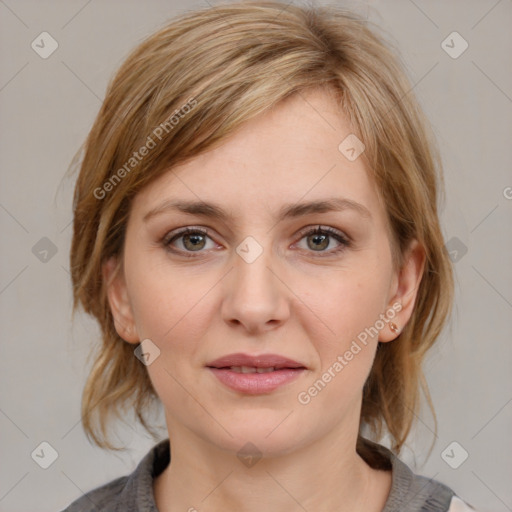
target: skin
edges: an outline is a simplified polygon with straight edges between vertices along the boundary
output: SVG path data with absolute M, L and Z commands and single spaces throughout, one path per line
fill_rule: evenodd
M 135 196 L 128 222 L 121 271 L 115 272 L 117 260 L 113 258 L 104 265 L 109 301 L 119 335 L 132 345 L 149 338 L 160 349 L 160 356 L 146 368 L 164 407 L 171 446 L 171 463 L 154 482 L 155 498 L 159 511 L 192 510 L 287 511 L 294 510 L 381 511 L 391 488 L 391 472 L 371 469 L 355 452 L 363 387 L 371 368 L 378 342 L 392 342 L 396 337 L 387 324 L 306 406 L 298 402 L 297 395 L 306 390 L 348 349 L 355 338 L 394 305 L 402 304 L 392 321 L 402 328 L 410 318 L 424 266 L 424 249 L 414 241 L 401 269 L 393 269 L 385 210 L 361 157 L 351 162 L 337 149 L 341 141 L 353 131 L 328 90 L 318 89 L 292 96 L 243 126 L 223 145 L 170 170 Z M 237 352 L 252 354 L 274 353 L 293 359 L 308 368 L 301 376 L 271 393 L 249 396 L 227 388 L 204 366 L 218 357 Z M 278 220 L 275 213 L 284 205 L 331 197 L 347 198 L 363 205 L 372 215 L 368 219 L 352 208 L 339 212 L 311 213 L 298 218 Z M 198 200 L 215 203 L 234 215 L 226 221 L 169 210 L 143 221 L 147 213 L 169 199 Z M 161 239 L 185 226 L 206 228 L 210 235 L 194 239 L 198 249 L 184 236 L 171 243 L 177 253 L 167 251 Z M 342 245 L 331 236 L 324 242 L 302 233 L 319 225 L 333 228 L 351 239 L 351 244 L 338 253 L 334 251 Z M 263 253 L 249 264 L 235 250 L 250 235 L 262 247 Z M 263 456 L 252 468 L 241 463 L 236 453 L 248 442 L 252 442 Z

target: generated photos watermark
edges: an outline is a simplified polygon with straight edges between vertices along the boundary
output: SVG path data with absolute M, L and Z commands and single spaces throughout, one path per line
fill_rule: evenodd
M 139 150 L 133 152 L 131 157 L 119 168 L 113 173 L 109 179 L 104 182 L 102 186 L 95 189 L 93 194 L 96 199 L 101 200 L 105 198 L 108 192 L 112 191 L 121 181 L 129 173 L 149 154 L 151 150 L 155 148 L 164 135 L 173 130 L 175 126 L 179 124 L 180 120 L 197 106 L 198 102 L 195 98 L 189 98 L 186 103 L 176 110 L 164 121 L 157 126 L 147 138 L 145 144 L 139 148 Z
M 401 302 L 396 302 L 384 314 L 380 313 L 378 321 L 377 319 L 372 326 L 366 328 L 357 335 L 357 339 L 353 340 L 349 348 L 342 355 L 338 355 L 336 359 L 308 389 L 300 392 L 297 396 L 298 402 L 303 405 L 309 404 L 313 398 L 317 396 L 326 386 L 330 382 L 353 360 L 355 356 L 361 352 L 362 348 L 367 345 L 369 337 L 374 338 L 391 321 L 402 308 Z

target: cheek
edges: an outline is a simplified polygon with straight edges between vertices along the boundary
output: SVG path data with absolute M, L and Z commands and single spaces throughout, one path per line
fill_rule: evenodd
M 310 340 L 314 345 L 319 364 L 297 397 L 298 403 L 305 407 L 308 414 L 324 416 L 326 408 L 331 410 L 333 422 L 340 420 L 346 412 L 348 404 L 354 404 L 359 400 L 361 391 L 373 364 L 378 338 L 374 331 L 376 323 L 382 313 L 387 290 L 385 279 L 373 277 L 380 274 L 351 275 L 347 275 L 334 279 L 324 287 L 322 292 L 308 298 L 316 305 L 311 308 L 317 315 L 308 312 L 309 324 L 308 330 Z M 323 335 L 318 333 L 319 316 L 324 324 Z
M 314 309 L 324 321 L 329 331 L 333 340 L 332 350 L 338 350 L 342 348 L 364 330 L 374 325 L 380 314 L 384 312 L 388 289 L 386 276 L 381 272 L 375 270 L 358 273 L 351 273 L 335 276 L 326 283 L 321 292 L 316 293 L 313 302 L 317 304 Z
M 207 276 L 187 276 L 177 268 L 172 268 L 168 265 L 162 264 L 153 265 L 149 270 L 143 263 L 141 259 L 126 262 L 127 274 L 131 279 L 127 282 L 134 319 L 141 337 L 149 338 L 166 345 L 171 342 L 177 344 L 185 338 L 193 339 L 197 336 L 202 336 L 201 327 L 206 316 L 204 309 L 208 292 L 215 284 L 214 280 Z
M 182 411 L 195 410 L 197 405 L 191 395 L 183 390 L 183 384 L 189 390 L 193 389 L 190 383 L 195 380 L 196 362 L 201 360 L 201 352 L 202 342 L 211 327 L 211 322 L 208 318 L 208 299 L 207 292 L 211 288 L 210 279 L 186 279 L 176 271 L 149 272 L 142 278 L 133 280 L 131 289 L 132 307 L 136 325 L 141 339 L 149 338 L 160 348 L 160 356 L 147 368 L 148 374 L 157 393 L 168 411 Z

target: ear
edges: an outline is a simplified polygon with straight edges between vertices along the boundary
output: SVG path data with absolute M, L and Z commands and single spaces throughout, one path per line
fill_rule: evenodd
M 385 314 L 389 320 L 379 334 L 379 341 L 384 342 L 388 342 L 396 339 L 409 320 L 413 312 L 419 287 L 423 274 L 425 264 L 426 256 L 424 248 L 417 240 L 413 240 L 404 256 L 404 260 L 401 269 L 395 272 L 393 278 L 393 283 L 391 289 L 391 297 L 388 303 Z M 394 332 L 390 327 L 392 322 L 399 328 L 398 332 Z M 391 319 L 391 314 L 386 314 L 389 312 L 397 313 Z
M 139 343 L 140 341 L 135 325 L 132 309 L 129 299 L 121 260 L 120 262 L 115 255 L 102 264 L 102 272 L 107 292 L 107 295 L 116 330 L 120 337 L 130 343 Z

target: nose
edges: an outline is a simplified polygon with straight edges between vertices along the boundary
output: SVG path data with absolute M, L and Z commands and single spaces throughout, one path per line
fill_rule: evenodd
M 290 315 L 290 297 L 291 293 L 274 267 L 269 249 L 264 249 L 262 254 L 254 261 L 249 263 L 237 254 L 234 254 L 234 267 L 223 280 L 224 292 L 224 298 L 221 312 L 224 320 L 232 326 L 242 326 L 248 333 L 256 334 L 268 331 L 276 328 L 284 323 Z

